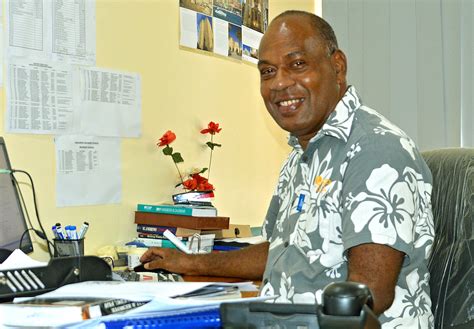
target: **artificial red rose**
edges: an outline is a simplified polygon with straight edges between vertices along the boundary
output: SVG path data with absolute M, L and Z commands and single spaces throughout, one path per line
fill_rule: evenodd
M 201 134 L 204 134 L 209 133 L 212 135 L 213 135 L 220 132 L 222 129 L 223 128 L 219 128 L 219 124 L 211 121 L 208 125 L 208 128 L 206 129 L 201 130 Z
M 176 134 L 169 130 L 165 132 L 165 134 L 158 140 L 161 140 L 157 144 L 159 147 L 168 145 L 173 142 L 176 138 Z
M 214 189 L 213 185 L 208 182 L 207 179 L 205 181 L 198 185 L 196 189 L 199 191 L 214 190 Z
M 198 173 L 194 173 L 196 174 L 192 174 L 191 177 L 196 180 L 198 185 L 208 181 L 209 180 L 204 177 L 203 177 Z
M 185 189 L 189 190 L 193 190 L 197 188 L 198 184 L 196 179 L 191 178 L 183 182 L 183 185 Z

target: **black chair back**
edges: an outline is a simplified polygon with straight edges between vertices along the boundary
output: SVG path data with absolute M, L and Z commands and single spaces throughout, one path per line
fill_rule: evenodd
M 433 175 L 432 203 L 434 220 L 435 236 L 432 252 L 429 262 L 432 309 L 435 319 L 435 329 L 444 328 L 474 328 L 474 169 L 474 149 L 456 148 L 458 149 L 445 149 L 423 152 L 424 157 Z

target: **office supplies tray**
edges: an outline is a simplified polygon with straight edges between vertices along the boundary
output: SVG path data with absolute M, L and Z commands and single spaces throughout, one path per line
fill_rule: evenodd
M 78 257 L 60 257 L 51 259 L 47 265 L 42 267 L 23 268 L 19 269 L 0 270 L 0 302 L 12 300 L 15 297 L 22 297 L 33 296 L 50 291 L 67 284 L 85 281 L 108 281 L 112 280 L 111 268 L 105 261 L 98 257 L 94 256 L 82 256 Z

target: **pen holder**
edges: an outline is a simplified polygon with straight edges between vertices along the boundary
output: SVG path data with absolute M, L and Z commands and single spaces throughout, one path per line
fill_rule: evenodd
M 58 239 L 54 239 L 54 257 L 79 256 L 84 256 L 84 239 L 68 240 Z

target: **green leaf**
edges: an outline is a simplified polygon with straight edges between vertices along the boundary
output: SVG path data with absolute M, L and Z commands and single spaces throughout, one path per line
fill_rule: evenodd
M 176 152 L 171 155 L 173 159 L 173 160 L 175 163 L 179 163 L 184 161 L 180 153 L 178 152 Z
M 202 170 L 198 173 L 201 174 L 207 171 L 209 169 L 207 168 L 202 168 Z
M 212 151 L 214 148 L 214 143 L 210 142 L 207 142 L 206 144 Z
M 214 143 L 214 146 L 216 147 L 220 147 L 223 145 Z
M 164 148 L 163 149 L 163 154 L 168 155 L 172 155 L 173 149 L 173 148 L 168 145 Z

